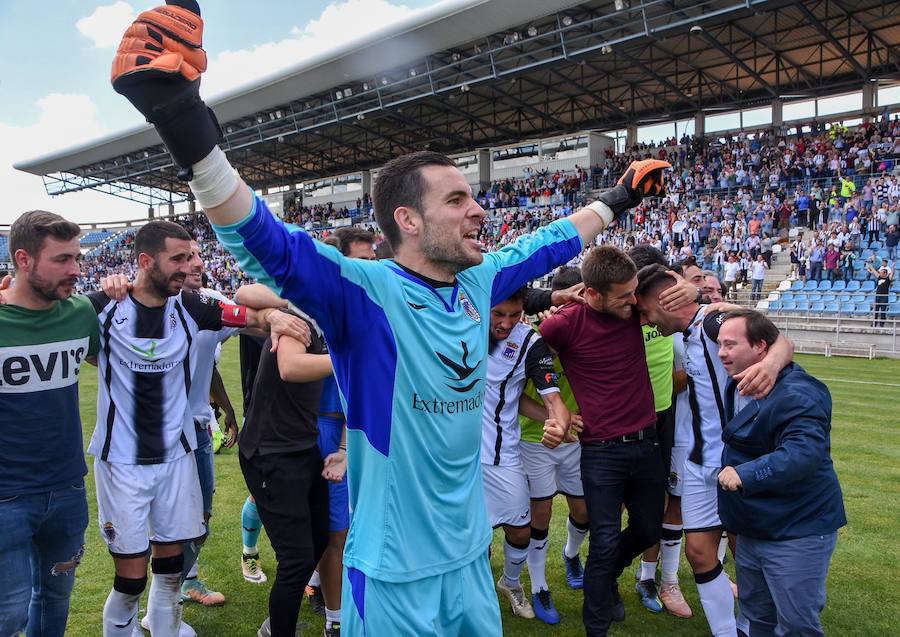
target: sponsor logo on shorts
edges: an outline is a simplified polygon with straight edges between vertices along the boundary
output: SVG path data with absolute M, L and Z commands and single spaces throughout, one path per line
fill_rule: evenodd
M 671 490 L 677 488 L 679 480 L 677 472 L 671 471 L 668 477 L 668 486 Z
M 115 541 L 117 534 L 113 524 L 111 522 L 107 522 L 102 526 L 102 531 L 105 538 L 108 543 L 112 543 Z

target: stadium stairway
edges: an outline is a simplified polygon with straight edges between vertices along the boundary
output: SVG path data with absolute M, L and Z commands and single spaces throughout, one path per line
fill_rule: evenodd
M 762 292 L 761 300 L 765 300 L 768 296 L 770 292 L 777 290 L 779 285 L 790 275 L 790 266 L 789 253 L 784 249 L 781 253 L 773 254 L 771 268 L 767 270 Z M 749 281 L 741 285 L 736 295 L 731 298 L 731 302 L 744 306 L 752 308 L 756 308 L 757 304 L 757 300 L 751 298 L 752 285 Z

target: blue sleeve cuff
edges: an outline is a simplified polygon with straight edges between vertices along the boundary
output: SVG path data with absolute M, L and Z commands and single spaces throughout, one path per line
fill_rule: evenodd
M 211 223 L 212 228 L 216 234 L 236 232 L 238 230 L 249 223 L 254 217 L 258 209 L 257 201 L 258 201 L 256 194 L 248 187 L 250 191 L 252 199 L 252 205 L 246 216 L 240 220 L 232 224 L 220 225 Z

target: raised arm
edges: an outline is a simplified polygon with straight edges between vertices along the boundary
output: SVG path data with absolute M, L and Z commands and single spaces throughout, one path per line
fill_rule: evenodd
M 198 4 L 192 0 L 170 0 L 169 4 L 141 13 L 125 33 L 113 62 L 111 78 L 114 89 L 125 97 L 156 129 L 174 161 L 180 179 L 188 182 L 197 202 L 211 221 L 221 242 L 234 255 L 247 273 L 310 313 L 327 330 L 328 320 L 341 324 L 345 311 L 340 252 L 320 245 L 298 229 L 288 228 L 271 214 L 263 201 L 254 195 L 237 174 L 218 145 L 223 136 L 215 116 L 199 96 L 200 78 L 208 63 L 202 47 L 203 22 Z
M 569 218 L 575 226 L 584 243 L 588 244 L 620 215 L 639 204 L 646 196 L 660 196 L 663 192 L 663 171 L 672 165 L 663 161 L 650 159 L 632 162 L 624 174 L 613 188 L 601 193 L 597 201 L 573 214 Z

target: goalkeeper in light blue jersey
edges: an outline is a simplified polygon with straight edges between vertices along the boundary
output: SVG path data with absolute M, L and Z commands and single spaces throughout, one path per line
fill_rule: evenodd
M 326 336 L 346 416 L 351 523 L 344 559 L 343 634 L 352 636 L 411 635 L 501 635 L 500 615 L 487 555 L 491 534 L 484 502 L 479 456 L 490 308 L 531 280 L 572 259 L 620 213 L 639 203 L 644 196 L 661 194 L 664 162 L 650 160 L 633 164 L 618 185 L 588 207 L 522 238 L 498 252 L 483 254 L 477 237 L 485 215 L 455 163 L 443 155 L 425 151 L 397 158 L 380 169 L 373 191 L 376 219 L 395 253 L 394 260 L 370 261 L 346 258 L 338 251 L 279 221 L 239 178 L 218 146 L 218 123 L 196 93 L 206 58 L 201 56 L 199 8 L 182 0 L 179 6 L 161 7 L 141 14 L 137 21 L 164 31 L 161 54 L 120 50 L 113 65 L 113 84 L 154 124 L 225 246 L 235 255 L 244 270 L 313 316 Z M 179 65 L 164 57 L 166 50 L 183 55 Z M 273 622 L 272 636 L 293 635 Z M 141 33 L 131 29 L 127 46 Z

